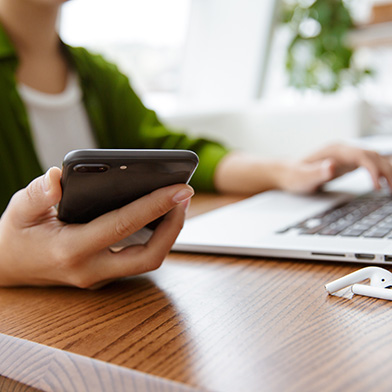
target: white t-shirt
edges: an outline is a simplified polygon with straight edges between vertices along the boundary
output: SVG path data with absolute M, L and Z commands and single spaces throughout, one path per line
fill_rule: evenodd
M 94 138 L 88 116 L 82 101 L 82 94 L 76 74 L 70 74 L 68 78 L 67 85 L 64 91 L 58 94 L 50 94 L 41 92 L 22 84 L 18 86 L 20 95 L 26 106 L 30 121 L 35 147 L 42 167 L 45 171 L 50 167 L 55 166 L 60 167 L 65 154 L 74 149 L 85 148 L 96 148 L 97 143 Z

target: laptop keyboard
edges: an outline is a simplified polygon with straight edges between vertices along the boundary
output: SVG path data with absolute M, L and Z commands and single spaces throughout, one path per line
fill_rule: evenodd
M 283 230 L 279 233 L 285 233 L 294 229 L 297 233 L 305 235 L 340 236 L 349 237 L 380 238 L 392 238 L 392 195 L 380 192 L 365 195 L 321 213 Z

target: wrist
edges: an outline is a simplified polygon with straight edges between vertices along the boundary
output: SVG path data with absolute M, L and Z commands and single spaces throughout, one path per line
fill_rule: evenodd
M 248 195 L 254 194 L 273 189 L 282 189 L 285 183 L 289 166 L 290 165 L 276 161 L 263 160 L 261 158 L 239 153 L 231 153 L 220 162 L 215 174 L 215 186 L 218 191 L 224 193 L 234 193 Z
M 288 185 L 290 181 L 290 174 L 291 164 L 287 162 L 277 162 L 274 164 L 274 168 L 272 171 L 274 174 L 274 189 L 282 190 L 286 190 Z

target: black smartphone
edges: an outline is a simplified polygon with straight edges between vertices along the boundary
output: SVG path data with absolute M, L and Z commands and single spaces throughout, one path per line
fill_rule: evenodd
M 58 218 L 68 223 L 86 223 L 105 213 L 123 206 L 159 188 L 179 183 L 188 183 L 197 167 L 198 163 L 198 157 L 194 152 L 187 150 L 169 150 L 159 149 L 155 150 L 111 149 L 87 149 L 71 151 L 64 157 L 61 182 L 63 194 L 58 209 Z

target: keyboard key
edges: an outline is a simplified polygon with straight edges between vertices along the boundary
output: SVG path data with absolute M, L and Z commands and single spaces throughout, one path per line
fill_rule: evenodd
M 361 236 L 363 234 L 365 230 L 356 229 L 352 228 L 351 228 L 344 230 L 340 235 L 344 236 L 357 237 Z
M 357 237 L 362 236 L 366 238 L 383 238 L 385 237 L 392 238 L 392 196 L 378 193 L 372 193 L 372 194 L 360 197 L 349 202 L 317 215 L 294 226 L 290 227 L 280 232 L 286 232 L 292 229 L 297 229 L 300 234 L 311 235 L 319 235 L 332 236 L 339 235 L 347 237 Z

